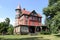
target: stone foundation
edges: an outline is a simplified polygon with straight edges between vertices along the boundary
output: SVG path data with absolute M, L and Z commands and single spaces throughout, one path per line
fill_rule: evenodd
M 24 34 L 33 33 L 40 32 L 42 30 L 40 26 L 37 27 L 33 26 L 27 27 L 29 26 L 18 26 L 14 28 L 14 34 Z M 30 27 L 31 27 L 31 28 L 30 29 Z M 34 28 L 33 29 L 33 27 L 34 27 Z

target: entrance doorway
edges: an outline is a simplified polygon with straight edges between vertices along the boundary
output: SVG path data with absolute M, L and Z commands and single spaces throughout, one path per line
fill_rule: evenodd
M 35 27 L 34 26 L 30 26 L 29 29 L 30 34 L 31 33 L 35 33 Z

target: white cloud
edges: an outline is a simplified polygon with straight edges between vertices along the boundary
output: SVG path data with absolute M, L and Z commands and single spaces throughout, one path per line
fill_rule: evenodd
M 0 18 L 0 22 L 3 22 L 5 19 L 4 18 Z
M 14 20 L 10 20 L 10 25 L 11 23 L 14 27 L 14 23 L 15 21 Z M 0 18 L 0 22 L 6 21 L 5 20 L 5 18 Z
M 14 27 L 14 22 L 16 21 L 12 20 L 11 19 L 10 24 L 12 24 Z

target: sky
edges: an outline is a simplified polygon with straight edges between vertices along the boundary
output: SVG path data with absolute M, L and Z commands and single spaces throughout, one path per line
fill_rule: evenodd
M 0 22 L 4 21 L 6 17 L 10 18 L 11 23 L 10 21 L 10 23 L 14 25 L 15 21 L 16 10 L 15 12 L 15 10 L 20 3 L 21 8 L 23 9 L 24 8 L 29 11 L 32 12 L 30 11 L 34 10 L 42 16 L 42 24 L 46 23 L 44 22 L 45 20 L 45 15 L 43 13 L 43 8 L 47 7 L 48 5 L 48 0 L 0 0 Z

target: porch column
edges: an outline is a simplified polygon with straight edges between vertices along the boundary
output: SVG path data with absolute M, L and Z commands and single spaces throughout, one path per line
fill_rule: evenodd
M 42 31 L 42 27 L 40 26 L 41 31 Z
M 37 35 L 37 25 L 35 28 L 35 32 Z

